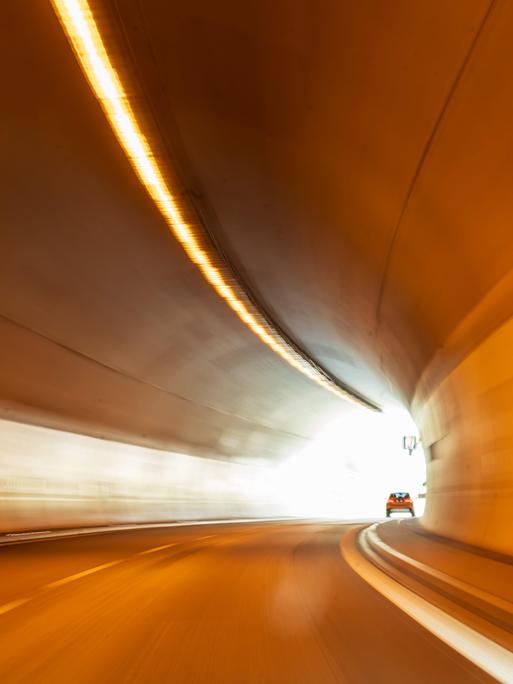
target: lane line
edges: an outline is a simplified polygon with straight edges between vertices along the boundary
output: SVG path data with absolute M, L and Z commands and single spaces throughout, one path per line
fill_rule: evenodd
M 10 602 L 0 606 L 0 616 L 36 598 L 46 591 L 63 586 L 72 582 L 96 573 L 108 568 L 130 560 L 138 556 L 146 555 L 176 546 L 180 543 L 189 544 L 199 541 L 210 539 L 218 535 L 205 535 L 193 540 L 178 542 L 174 542 L 156 547 L 153 547 L 136 553 L 126 558 L 112 561 L 84 570 L 74 574 L 54 581 L 42 586 L 38 589 L 29 597 L 21 598 Z M 189 521 L 185 523 L 170 523 L 141 525 L 136 527 L 131 526 L 127 529 L 140 529 L 168 527 L 182 527 L 200 525 L 266 522 L 292 522 L 289 518 L 284 520 L 273 518 L 267 519 L 234 519 L 227 521 L 218 520 L 212 521 Z M 111 532 L 120 531 L 127 528 L 123 527 L 120 529 L 113 529 L 105 530 L 105 532 Z M 80 535 L 67 535 L 67 538 Z M 88 532 L 93 534 L 98 532 Z M 60 534 L 58 538 L 63 538 Z
M 88 535 L 106 534 L 116 532 L 177 527 L 188 527 L 214 525 L 261 524 L 259 523 L 289 522 L 293 523 L 310 520 L 305 518 L 295 518 L 289 516 L 285 517 L 263 518 L 234 518 L 228 519 L 190 520 L 175 522 L 131 524 L 115 524 L 106 526 L 54 531 L 32 531 L 16 533 L 0 533 L 0 547 L 16 545 L 26 543 L 32 543 L 73 538 Z
M 30 597 L 19 599 L 10 602 L 1 606 L 0 607 L 0 615 L 4 614 L 30 601 Z
M 52 530 L 38 530 L 40 531 L 28 532 L 18 532 L 6 533 L 5 537 L 16 537 L 33 535 L 38 534 L 43 535 L 47 535 L 51 534 Z
M 174 542 L 168 544 L 155 547 L 136 553 L 129 557 L 124 559 L 119 559 L 96 566 L 48 583 L 39 588 L 32 596 L 15 600 L 0 606 L 0 616 L 36 598 L 45 591 L 57 588 L 91 575 L 124 562 L 128 561 L 136 557 L 153 553 L 176 546 L 179 542 Z M 208 535 L 199 539 L 206 539 L 214 535 Z
M 172 547 L 177 545 L 177 541 L 172 543 L 168 544 L 148 549 L 145 550 L 137 553 L 134 555 L 139 556 L 149 554 Z
M 42 590 L 50 589 L 64 585 L 82 578 L 105 569 L 111 567 L 120 563 L 125 559 L 120 559 L 103 564 L 74 574 L 55 581 L 49 583 L 43 586 Z
M 485 672 L 504 684 L 513 684 L 513 653 L 474 630 L 396 581 L 367 560 L 357 545 L 357 537 L 361 530 L 352 530 L 344 535 L 340 542 L 340 551 L 343 558 L 353 571 L 383 596 L 441 641 Z

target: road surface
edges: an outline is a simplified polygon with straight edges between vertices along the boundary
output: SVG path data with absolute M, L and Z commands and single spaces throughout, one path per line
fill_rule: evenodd
M 376 684 L 401 681 L 419 684 L 467 684 L 492 681 L 375 592 L 346 565 L 339 552 L 339 539 L 351 526 L 319 523 L 255 523 L 133 530 L 11 545 L 0 549 L 0 682 L 96 683 L 145 682 L 248 684 L 331 684 L 337 682 Z

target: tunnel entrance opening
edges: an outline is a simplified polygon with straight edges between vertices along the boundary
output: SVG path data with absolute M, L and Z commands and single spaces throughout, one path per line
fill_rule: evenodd
M 378 414 L 360 412 L 340 418 L 329 424 L 307 448 L 284 462 L 277 467 L 277 480 L 287 511 L 294 515 L 318 516 L 345 519 L 380 518 L 385 516 L 385 503 L 391 491 L 409 491 L 414 499 L 416 514 L 421 516 L 424 510 L 426 470 L 423 450 L 421 445 L 410 454 L 403 447 L 403 435 L 418 435 L 417 429 L 410 415 L 406 410 L 397 408 Z

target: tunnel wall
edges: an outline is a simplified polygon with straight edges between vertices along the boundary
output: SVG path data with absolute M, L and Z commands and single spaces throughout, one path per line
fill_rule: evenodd
M 508 276 L 483 300 L 455 331 L 422 375 L 413 404 L 413 412 L 421 431 L 426 452 L 428 475 L 428 494 L 426 510 L 422 523 L 430 531 L 473 545 L 513 555 L 513 537 L 511 533 L 513 521 L 513 376 L 513 318 L 507 318 L 511 300 L 512 277 Z
M 0 421 L 0 532 L 55 529 L 129 523 L 160 522 L 189 519 L 229 518 L 279 515 L 282 510 L 274 497 L 268 471 L 265 467 L 202 458 L 108 441 L 65 432 L 4 421 Z
M 304 447 L 331 416 L 341 410 L 339 400 L 298 373 L 262 343 L 217 296 L 185 254 L 134 173 L 82 73 L 50 2 L 22 3 L 12 0 L 0 3 L 0 68 L 5 96 L 2 111 L 6 132 L 0 175 L 3 190 L 0 211 L 0 418 L 154 448 L 215 458 L 282 458 Z M 177 185 L 177 196 L 189 196 L 188 186 Z
M 111 10 L 107 33 L 120 48 L 119 63 L 134 65 L 134 76 L 141 84 L 140 113 L 154 113 L 169 161 L 180 178 L 179 195 L 191 203 L 255 294 L 287 332 L 329 370 L 385 406 L 391 392 L 412 406 L 428 452 L 429 496 L 424 526 L 449 537 L 510 553 L 511 483 L 511 323 L 513 290 L 505 277 L 512 265 L 511 76 L 513 9 L 508 3 L 467 2 L 441 14 L 435 3 L 405 3 L 401 10 L 380 13 L 366 3 L 285 3 L 272 15 L 266 3 L 232 4 L 98 2 Z M 0 3 L 6 131 L 1 234 L 3 263 L 0 272 L 0 416 L 152 447 L 212 456 L 279 459 L 305 446 L 339 405 L 261 346 L 206 285 L 178 247 L 132 171 L 84 79 L 50 4 L 12 2 Z M 159 451 L 130 452 L 151 486 L 141 489 L 123 478 L 114 484 L 112 471 L 123 472 L 124 459 L 107 471 L 103 460 L 78 467 L 77 484 L 73 478 L 75 452 L 66 448 L 65 431 L 36 449 L 22 437 L 14 444 L 0 431 L 0 473 L 5 467 L 2 526 L 7 530 L 37 522 L 44 526 L 148 518 L 156 502 L 165 502 L 163 516 L 182 515 L 173 474 L 162 492 L 149 474 L 167 462 Z M 182 510 L 202 515 L 188 493 Z M 103 454 L 106 442 L 94 442 Z M 172 452 L 169 463 L 182 461 Z

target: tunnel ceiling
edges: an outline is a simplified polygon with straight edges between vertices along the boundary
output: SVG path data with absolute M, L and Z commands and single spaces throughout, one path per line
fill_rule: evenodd
M 239 2 L 96 0 L 91 4 L 114 62 L 134 98 L 135 110 L 164 157 L 185 205 L 191 207 L 259 305 L 301 348 L 335 377 L 381 405 L 411 400 L 420 374 L 451 333 L 510 268 L 512 192 L 503 180 L 510 165 L 512 90 L 510 81 L 512 8 L 501 2 L 413 3 L 270 1 Z M 126 160 L 84 78 L 49 2 L 6 1 L 1 6 L 3 84 L 6 97 L 3 177 L 2 266 L 0 273 L 0 384 L 2 415 L 117 439 L 226 457 L 279 457 L 303 445 L 331 415 L 354 410 L 303 377 L 264 346 L 216 296 L 178 246 Z M 488 136 L 490 126 L 503 135 Z
M 501 8 L 491 11 L 488 2 L 453 3 L 450 9 L 435 1 L 382 6 L 373 2 L 272 2 L 174 3 L 154 0 L 147 2 L 113 2 L 108 4 L 140 84 L 177 163 L 190 195 L 216 237 L 257 297 L 294 339 L 333 374 L 385 406 L 391 389 L 409 402 L 421 371 L 453 329 L 510 265 L 506 257 L 482 268 L 486 252 L 510 247 L 508 221 L 496 221 L 497 191 L 489 177 L 483 189 L 479 159 L 498 177 L 497 150 L 488 150 L 487 129 L 501 111 L 481 96 L 496 85 L 500 49 L 489 52 L 500 38 Z M 483 218 L 494 225 L 494 238 L 483 244 Z

